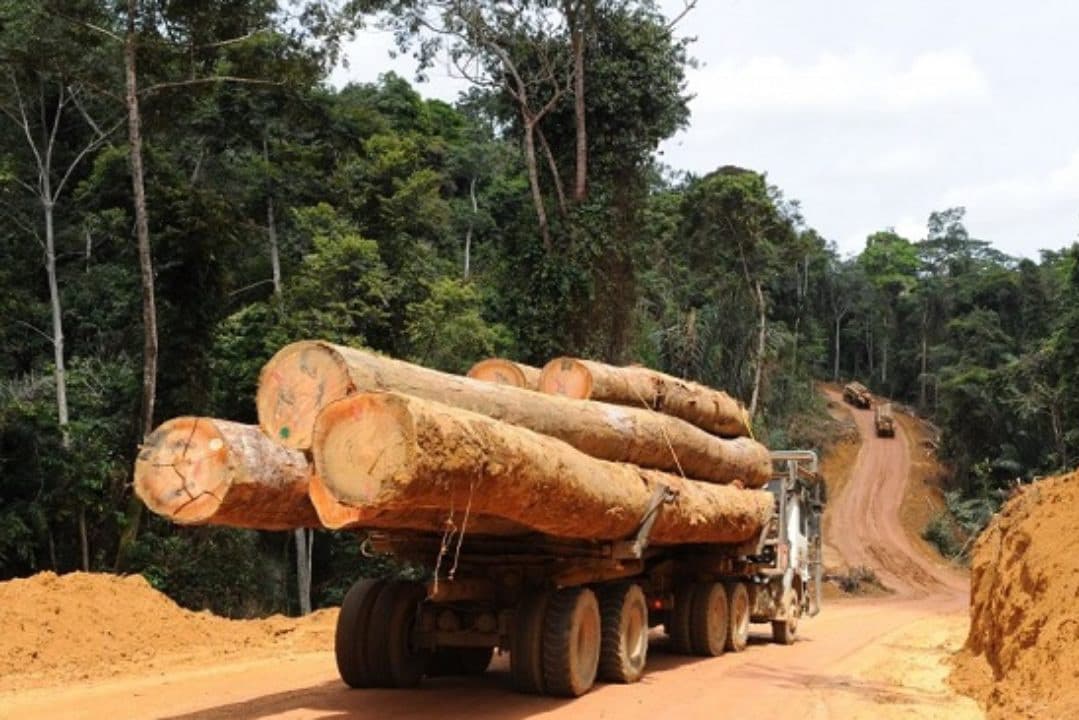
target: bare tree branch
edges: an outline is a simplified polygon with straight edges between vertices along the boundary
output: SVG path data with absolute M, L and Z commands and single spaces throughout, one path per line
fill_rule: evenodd
M 664 28 L 668 31 L 673 30 L 674 27 L 690 12 L 696 7 L 698 0 L 683 0 L 683 8 L 678 15 L 669 22 Z
M 215 76 L 204 78 L 194 78 L 185 80 L 160 83 L 140 89 L 137 95 L 141 96 L 149 94 L 165 89 L 205 84 L 226 82 L 244 84 L 275 86 L 281 86 L 284 82 L 232 76 Z
M 100 135 L 85 146 L 70 164 L 55 190 L 54 194 L 54 198 L 59 197 L 66 183 L 74 170 L 86 155 L 101 146 L 106 141 L 108 137 L 122 126 L 126 118 L 121 118 L 103 134 Z

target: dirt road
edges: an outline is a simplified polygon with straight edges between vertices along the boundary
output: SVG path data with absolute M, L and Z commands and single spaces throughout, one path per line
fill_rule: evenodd
M 877 439 L 872 431 L 872 412 L 853 411 L 863 442 L 846 487 L 833 500 L 826 540 L 847 564 L 872 566 L 894 593 L 883 598 L 834 601 L 817 618 L 802 622 L 800 642 L 790 647 L 773 646 L 762 633 L 745 653 L 704 660 L 665 654 L 661 639 L 653 644 L 649 673 L 640 684 L 628 686 L 601 685 L 581 699 L 567 701 L 517 695 L 509 691 L 508 657 L 499 657 L 487 676 L 469 679 L 449 678 L 426 682 L 421 689 L 409 691 L 350 691 L 339 682 L 330 651 L 57 688 L 48 688 L 0 697 L 0 718 L 167 718 L 190 720 L 245 718 L 456 718 L 513 720 L 526 717 L 635 719 L 740 717 L 810 720 L 833 718 L 982 718 L 972 700 L 957 696 L 946 686 L 944 658 L 961 644 L 965 635 L 967 591 L 964 577 L 915 550 L 899 521 L 899 508 L 909 474 L 908 438 L 901 428 L 893 440 Z

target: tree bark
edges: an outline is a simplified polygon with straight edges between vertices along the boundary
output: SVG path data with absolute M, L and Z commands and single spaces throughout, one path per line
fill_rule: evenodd
M 472 215 L 470 218 L 466 234 L 464 249 L 464 260 L 463 277 L 466 281 L 470 278 L 471 270 L 471 249 L 474 230 L 474 226 L 475 218 L 478 213 L 478 203 L 476 193 L 477 177 L 472 177 L 470 181 L 469 191 L 472 210 Z
M 585 87 L 585 56 L 584 25 L 591 19 L 589 2 L 576 3 L 572 0 L 567 0 L 563 9 L 570 24 L 571 46 L 574 60 L 574 105 L 576 141 L 576 167 L 573 197 L 576 202 L 581 202 L 587 198 L 588 147 Z
M 539 138 L 541 147 L 545 156 L 555 190 L 560 212 L 563 217 L 568 213 L 568 206 L 562 180 L 552 151 L 541 128 L 537 126 L 536 132 Z
M 82 568 L 83 572 L 90 572 L 90 554 L 87 529 L 85 507 L 81 504 L 78 511 L 78 524 L 81 556 Z
M 61 431 L 63 448 L 67 449 L 69 442 L 69 414 L 66 383 L 66 372 L 64 354 L 64 338 L 62 322 L 62 308 L 57 279 L 54 219 L 54 204 L 51 198 L 50 180 L 46 174 L 42 177 L 44 197 L 41 198 L 44 212 L 46 255 L 46 271 L 49 290 L 52 326 L 52 340 L 54 355 L 54 367 L 55 391 L 59 426 Z
M 310 546 L 313 541 L 313 532 L 298 527 L 294 532 L 296 544 L 297 579 L 299 606 L 299 614 L 303 616 L 311 613 L 311 596 L 310 592 L 311 584 L 312 555 Z
M 474 413 L 396 393 L 370 393 L 353 396 L 328 406 L 318 418 L 313 451 L 317 471 L 329 493 L 342 502 L 368 512 L 408 512 L 415 508 L 448 509 L 467 507 L 470 513 L 497 516 L 555 537 L 597 540 L 626 539 L 636 531 L 658 486 L 666 486 L 677 493 L 676 500 L 660 508 L 650 539 L 657 544 L 745 542 L 755 536 L 774 511 L 771 493 L 696 482 L 626 464 L 598 461 L 555 439 Z
M 839 379 L 840 360 L 841 344 L 840 336 L 841 328 L 841 317 L 837 316 L 835 319 L 835 325 L 833 375 L 833 381 L 838 383 Z
M 282 290 L 282 282 L 278 240 L 276 226 L 274 200 L 272 191 L 268 191 L 266 200 L 267 224 L 267 233 L 269 245 L 272 274 L 272 283 L 274 295 L 280 297 Z M 267 140 L 263 138 L 263 158 L 268 166 L 269 161 Z
M 538 368 L 501 358 L 488 358 L 478 362 L 469 369 L 467 377 L 477 380 L 533 390 L 538 390 L 542 370 Z
M 281 447 L 265 436 L 258 427 L 204 417 L 182 417 L 165 422 L 146 439 L 136 459 L 134 477 L 135 494 L 154 512 L 180 524 L 191 525 L 212 524 L 268 530 L 280 530 L 322 526 L 307 495 L 311 470 L 302 453 Z
M 531 191 L 532 198 L 543 243 L 545 249 L 550 251 L 552 247 L 548 220 L 540 186 L 538 168 L 535 149 L 534 127 L 522 109 L 522 114 L 524 121 L 524 153 Z
M 370 353 L 320 342 L 300 342 L 284 347 L 262 369 L 256 401 L 262 431 L 284 445 L 301 450 L 311 449 L 315 417 L 330 403 L 353 393 L 395 391 L 475 412 L 561 439 L 593 457 L 682 473 L 696 479 L 720 483 L 739 480 L 748 487 L 762 486 L 771 477 L 771 463 L 767 448 L 748 438 L 721 439 L 676 418 L 642 409 L 569 399 L 452 375 Z
M 921 341 L 921 367 L 919 408 L 924 412 L 927 405 L 927 342 L 928 310 L 923 311 Z
M 763 368 L 765 357 L 767 325 L 766 306 L 760 281 L 756 280 L 755 289 L 759 316 L 758 339 L 754 373 L 754 381 L 749 410 L 749 418 L 756 417 L 763 373 Z
M 146 202 L 142 148 L 141 121 L 138 93 L 137 64 L 137 37 L 136 20 L 138 12 L 138 0 L 127 0 L 127 25 L 124 44 L 125 97 L 136 234 L 140 273 L 143 329 L 143 366 L 140 431 L 144 440 L 151 433 L 154 423 L 158 352 L 158 339 L 154 279 Z M 128 551 L 138 534 L 142 512 L 142 504 L 132 497 L 126 515 L 126 526 L 118 544 L 116 568 L 122 567 Z
M 632 407 L 647 408 L 682 420 L 711 433 L 724 437 L 738 437 L 750 434 L 750 418 L 745 407 L 726 393 L 640 366 L 618 367 L 592 361 L 563 357 L 550 361 L 541 371 L 538 388 L 541 392 L 578 399 L 590 399 Z

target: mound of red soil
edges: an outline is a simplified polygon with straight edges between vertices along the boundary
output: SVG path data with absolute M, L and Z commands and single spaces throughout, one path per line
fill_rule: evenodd
M 957 658 L 951 681 L 960 690 L 976 697 L 988 708 L 990 718 L 1079 718 L 1079 554 L 1073 544 L 1079 532 L 1079 471 L 1068 475 L 1039 481 L 1008 502 L 976 543 L 972 562 L 971 627 L 966 645 Z
M 0 690 L 11 690 L 152 669 L 197 664 L 206 660 L 240 654 L 257 656 L 280 650 L 331 650 L 335 611 L 322 611 L 302 619 L 276 616 L 262 620 L 229 620 L 204 612 L 193 612 L 182 608 L 150 586 L 144 577 L 78 573 L 59 576 L 50 572 L 0 583 Z

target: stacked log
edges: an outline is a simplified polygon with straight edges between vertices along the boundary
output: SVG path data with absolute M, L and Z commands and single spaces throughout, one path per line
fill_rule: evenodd
M 141 448 L 135 463 L 134 486 L 137 495 L 151 510 L 180 524 L 211 524 L 270 530 L 322 526 L 308 495 L 309 465 L 303 454 L 274 443 L 255 426 L 202 417 L 180 417 L 164 423 L 149 436 Z
M 477 380 L 533 390 L 537 390 L 541 373 L 540 369 L 501 358 L 488 358 L 473 365 L 467 373 L 467 377 Z
M 315 420 L 328 404 L 357 392 L 393 391 L 467 410 L 562 440 L 596 458 L 681 474 L 699 480 L 718 483 L 740 482 L 744 487 L 760 487 L 770 479 L 771 465 L 767 448 L 748 437 L 721 439 L 674 417 L 643 409 L 595 402 L 583 403 L 560 397 L 454 376 L 367 352 L 322 342 L 300 342 L 284 347 L 263 367 L 256 400 L 261 429 L 286 447 L 302 450 L 311 450 Z
M 726 393 L 639 366 L 617 367 L 580 359 L 563 357 L 552 360 L 542 369 L 538 385 L 541 392 L 579 399 L 590 399 L 637 407 L 643 407 L 681 419 L 711 433 L 724 437 L 738 437 L 750 434 L 750 418 L 744 406 Z
M 609 540 L 628 537 L 636 530 L 658 485 L 674 490 L 678 497 L 661 511 L 650 536 L 654 544 L 745 542 L 758 532 L 773 511 L 773 497 L 766 492 L 688 481 L 673 475 L 595 459 L 558 440 L 483 415 L 396 393 L 363 393 L 329 404 L 319 416 L 314 431 L 313 453 L 317 473 L 331 497 L 366 514 L 409 516 L 418 509 L 445 510 L 450 503 L 476 517 L 468 522 L 474 533 L 484 533 L 483 516 L 496 516 L 539 532 L 565 538 Z
M 772 476 L 768 450 L 749 437 L 744 409 L 725 394 L 642 368 L 621 368 L 563 358 L 540 370 L 495 357 L 474 366 L 469 377 L 454 376 L 360 350 L 314 341 L 287 345 L 262 369 L 257 396 L 259 427 L 210 418 L 183 417 L 166 422 L 147 438 L 135 463 L 135 492 L 151 510 L 182 524 L 212 524 L 271 530 L 305 527 L 385 529 L 441 534 L 451 527 L 483 536 L 519 536 L 538 533 L 564 539 L 615 540 L 631 537 L 661 490 L 673 491 L 674 499 L 661 507 L 650 535 L 652 544 L 742 543 L 756 536 L 773 513 L 773 495 L 760 489 Z

